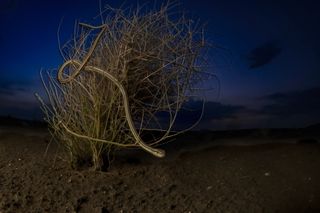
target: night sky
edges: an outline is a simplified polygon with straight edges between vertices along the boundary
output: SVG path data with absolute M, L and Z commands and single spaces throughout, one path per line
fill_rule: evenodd
M 320 122 L 320 7 L 316 1 L 307 1 L 283 0 L 275 1 L 265 0 L 257 1 L 226 0 L 222 1 L 208 0 L 181 0 L 181 6 L 192 18 L 198 18 L 206 24 L 206 36 L 210 42 L 222 47 L 210 53 L 211 69 L 218 77 L 220 84 L 219 92 L 215 89 L 209 96 L 204 117 L 197 129 L 229 129 L 275 127 L 303 127 Z M 58 50 L 57 33 L 59 24 L 63 17 L 61 28 L 61 40 L 65 41 L 72 37 L 74 22 L 78 20 L 90 23 L 97 23 L 98 19 L 92 20 L 99 12 L 99 0 L 66 0 L 62 1 L 18 0 L 0 0 L 0 55 L 0 115 L 9 115 L 23 118 L 34 119 L 42 118 L 38 103 L 34 97 L 33 92 L 44 93 L 39 78 L 39 72 L 41 68 L 50 69 L 59 67 L 63 62 Z M 184 124 L 196 117 L 196 113 L 181 112 L 180 121 Z M 102 1 L 114 7 L 120 7 L 120 1 Z M 200 102 L 195 101 L 188 103 L 193 106 L 201 106 Z M 135 5 L 136 1 L 128 1 L 124 5 Z M 217 81 L 211 81 L 212 87 L 217 87 Z M 138 1 L 142 3 L 148 1 Z

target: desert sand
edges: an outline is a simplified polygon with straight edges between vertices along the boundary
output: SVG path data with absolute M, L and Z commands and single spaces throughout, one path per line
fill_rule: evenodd
M 46 129 L 24 126 L 0 126 L 0 213 L 39 212 L 86 212 L 91 213 L 124 212 L 218 212 L 320 212 L 320 145 L 316 136 L 288 134 L 281 135 L 261 131 L 254 131 L 236 134 L 231 131 L 223 133 L 192 133 L 179 137 L 176 141 L 164 146 L 168 153 L 167 157 L 163 159 L 155 158 L 139 150 L 131 150 L 118 153 L 108 172 L 103 172 L 84 170 L 78 171 L 71 169 L 67 161 L 67 155 L 54 143 L 50 143 L 49 148 L 50 137 Z

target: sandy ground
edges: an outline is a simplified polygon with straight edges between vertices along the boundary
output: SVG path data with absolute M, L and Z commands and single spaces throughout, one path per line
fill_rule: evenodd
M 0 213 L 16 212 L 86 212 L 90 213 L 125 212 L 218 212 L 296 212 L 313 213 L 320 212 L 320 143 L 296 143 L 295 139 L 282 139 L 278 141 L 274 139 L 264 139 L 265 145 L 261 144 L 258 136 L 253 139 L 243 138 L 232 138 L 224 139 L 229 145 L 224 147 L 219 139 L 183 137 L 166 147 L 168 151 L 168 157 L 164 159 L 156 159 L 141 151 L 133 151 L 126 155 L 119 153 L 108 172 L 76 171 L 71 169 L 65 159 L 64 153 L 59 150 L 56 145 L 51 145 L 46 156 L 44 156 L 49 137 L 45 129 L 15 128 L 1 128 L 0 129 Z M 242 144 L 240 147 L 231 144 Z

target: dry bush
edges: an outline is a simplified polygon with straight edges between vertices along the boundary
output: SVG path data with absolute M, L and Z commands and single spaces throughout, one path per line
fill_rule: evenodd
M 54 71 L 46 72 L 45 77 L 41 75 L 48 98 L 47 104 L 38 96 L 53 136 L 68 149 L 71 159 L 72 165 L 77 167 L 81 164 L 90 162 L 94 169 L 100 169 L 108 163 L 108 157 L 110 152 L 118 148 L 138 147 L 158 157 L 165 157 L 165 151 L 154 147 L 191 128 L 181 131 L 173 131 L 173 127 L 176 121 L 177 115 L 183 104 L 191 98 L 195 90 L 210 74 L 204 72 L 205 57 L 208 46 L 204 39 L 202 27 L 187 18 L 182 14 L 174 13 L 170 14 L 174 5 L 165 3 L 158 11 L 146 11 L 144 7 L 133 10 L 122 10 L 106 7 L 101 16 L 107 15 L 100 26 L 96 26 L 80 23 L 76 26 L 74 38 L 60 48 L 65 61 L 57 72 L 57 79 Z

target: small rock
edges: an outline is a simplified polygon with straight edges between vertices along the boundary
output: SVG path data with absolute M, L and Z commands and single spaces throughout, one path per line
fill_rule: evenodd
M 212 186 L 209 186 L 205 189 L 208 191 L 212 189 Z
M 267 172 L 263 174 L 266 176 L 270 176 L 270 174 L 271 173 Z

